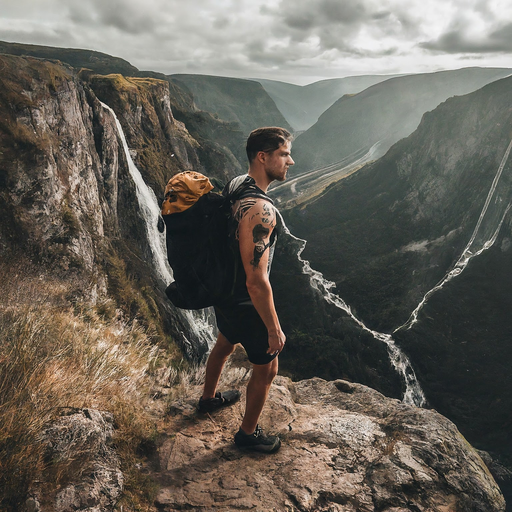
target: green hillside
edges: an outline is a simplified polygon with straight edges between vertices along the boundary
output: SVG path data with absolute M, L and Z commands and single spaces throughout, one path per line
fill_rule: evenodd
M 290 125 L 277 108 L 273 100 L 259 83 L 249 80 L 202 75 L 193 75 L 178 74 L 170 76 L 178 82 L 185 85 L 193 95 L 195 104 L 199 109 L 214 113 L 222 120 L 230 122 L 236 122 L 241 128 L 247 136 L 253 129 L 263 126 L 279 126 L 292 130 Z
M 136 76 L 138 69 L 125 60 L 120 58 L 111 56 L 100 52 L 89 50 L 52 47 L 26 44 L 12 43 L 0 41 L 0 53 L 3 53 L 20 56 L 30 56 L 38 58 L 59 60 L 79 69 L 82 68 L 87 68 L 92 70 L 99 74 L 119 73 L 128 76 Z

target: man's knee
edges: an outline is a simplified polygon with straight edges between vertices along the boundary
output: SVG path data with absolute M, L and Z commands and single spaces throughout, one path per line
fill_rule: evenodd
M 235 349 L 235 345 L 231 344 L 223 334 L 219 333 L 214 349 L 218 354 L 226 357 L 230 355 Z
M 253 375 L 265 382 L 266 384 L 270 385 L 274 379 L 277 374 L 278 370 L 278 362 L 277 357 L 270 362 L 264 365 L 253 365 Z

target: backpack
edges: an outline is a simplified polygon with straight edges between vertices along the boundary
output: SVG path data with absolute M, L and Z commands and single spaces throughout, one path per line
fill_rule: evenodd
M 162 211 L 166 232 L 167 257 L 173 272 L 175 281 L 168 286 L 165 292 L 167 296 L 176 307 L 184 309 L 201 309 L 222 303 L 233 296 L 240 261 L 237 255 L 238 245 L 235 239 L 235 223 L 232 217 L 232 207 L 235 201 L 248 197 L 259 197 L 272 202 L 266 194 L 256 186 L 254 179 L 246 175 L 235 178 L 228 183 L 221 194 L 212 191 L 213 187 L 208 178 L 198 172 L 186 171 L 171 178 L 166 187 Z

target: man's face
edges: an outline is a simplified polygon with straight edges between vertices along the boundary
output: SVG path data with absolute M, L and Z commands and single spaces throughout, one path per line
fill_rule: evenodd
M 266 173 L 272 180 L 281 181 L 285 180 L 289 166 L 294 165 L 294 161 L 291 156 L 291 141 L 287 141 L 276 150 L 270 153 L 266 153 L 265 166 Z

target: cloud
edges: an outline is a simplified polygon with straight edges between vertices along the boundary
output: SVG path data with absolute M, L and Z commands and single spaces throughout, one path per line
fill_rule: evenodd
M 471 53 L 477 54 L 488 53 L 508 53 L 512 52 L 512 22 L 490 31 L 488 34 L 475 35 L 468 33 L 467 27 L 459 27 L 448 31 L 435 40 L 419 43 L 419 46 L 427 50 L 440 53 L 458 54 Z
M 38 44 L 92 49 L 124 58 L 139 68 L 171 73 L 192 71 L 197 73 L 268 78 L 291 77 L 302 80 L 308 75 L 319 77 L 343 76 L 347 74 L 423 71 L 468 63 L 480 56 L 500 55 L 503 60 L 512 49 L 512 26 L 500 20 L 512 20 L 512 7 L 500 0 L 345 0 L 128 0 L 8 0 L 2 7 L 0 18 L 0 39 Z M 489 66 L 497 63 L 489 58 Z

